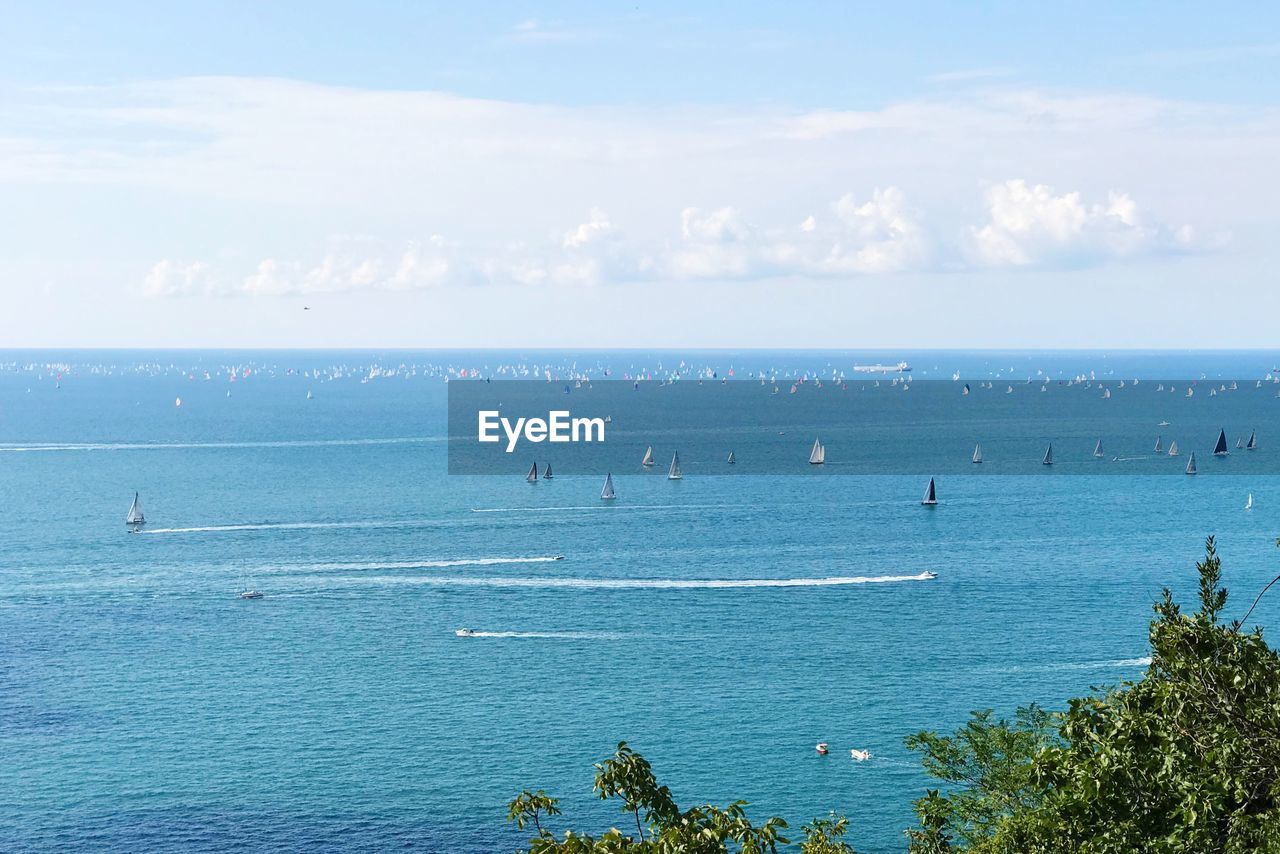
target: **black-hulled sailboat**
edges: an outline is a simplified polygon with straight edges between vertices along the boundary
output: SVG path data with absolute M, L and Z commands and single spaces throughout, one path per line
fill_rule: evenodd
M 736 464 L 736 459 L 734 451 L 731 450 L 728 455 L 726 462 L 727 464 L 732 465 Z
M 542 477 L 543 480 L 549 479 L 553 479 L 553 475 L 552 468 L 551 464 L 548 462 L 545 467 Z
M 922 499 L 921 504 L 925 506 L 932 506 L 938 504 L 936 493 L 935 479 L 931 477 Z
M 1252 431 L 1248 441 L 1245 446 L 1245 450 L 1256 450 L 1257 446 L 1256 435 L 1256 430 Z
M 531 467 L 526 477 L 526 481 L 532 484 L 537 482 L 538 478 L 538 471 L 536 462 L 534 462 Z
M 1213 454 L 1219 456 L 1224 456 L 1229 454 L 1225 433 L 1225 429 L 1221 429 L 1213 450 Z
M 1053 455 L 1052 444 L 1050 443 L 1047 448 L 1041 464 L 1048 466 L 1053 464 Z

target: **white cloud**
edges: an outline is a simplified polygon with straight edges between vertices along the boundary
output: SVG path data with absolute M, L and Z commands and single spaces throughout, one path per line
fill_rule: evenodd
M 152 297 L 186 296 L 207 293 L 212 289 L 213 283 L 208 265 L 202 262 L 188 263 L 177 262 L 165 259 L 155 263 L 144 279 L 142 285 L 142 292 L 145 296 Z
M 968 256 L 975 263 L 993 266 L 1081 266 L 1116 259 L 1126 259 L 1166 251 L 1186 251 L 1194 247 L 1194 234 L 1190 226 L 1170 227 L 1153 221 L 1128 194 L 1111 190 L 1106 201 L 1087 204 L 1078 191 L 1058 195 L 1052 187 L 1015 178 L 989 188 L 987 195 L 988 222 L 969 231 Z

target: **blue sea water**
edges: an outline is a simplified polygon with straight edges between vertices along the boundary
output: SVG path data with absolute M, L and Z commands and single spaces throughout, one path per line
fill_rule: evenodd
M 855 360 L 847 353 L 114 353 L 0 353 L 0 743 L 0 837 L 6 850 L 325 850 L 512 851 L 524 837 L 504 824 L 505 801 L 526 786 L 563 797 L 564 826 L 601 830 L 623 818 L 591 795 L 591 766 L 624 738 L 648 757 L 681 804 L 748 799 L 752 816 L 783 815 L 795 825 L 833 809 L 848 814 L 859 851 L 901 851 L 911 803 L 930 783 L 901 742 L 911 731 L 956 728 L 973 708 L 1060 707 L 1069 698 L 1143 673 L 1150 605 L 1165 585 L 1189 603 L 1205 535 L 1217 535 L 1235 616 L 1280 569 L 1280 484 L 1275 477 L 969 477 L 944 482 L 940 508 L 919 507 L 919 476 L 653 476 L 615 472 L 619 501 L 602 506 L 597 476 L 565 474 L 531 488 L 519 478 L 446 475 L 447 368 L 534 365 L 572 371 L 682 370 L 678 365 L 820 373 Z M 908 358 L 920 376 L 990 378 L 1075 375 L 1260 379 L 1280 361 L 1276 353 L 859 353 L 865 360 Z M 1280 400 L 1259 429 L 1261 454 L 1280 453 Z M 142 534 L 126 535 L 123 516 L 134 491 L 141 492 L 149 523 Z M 1262 600 L 1251 621 L 1268 627 L 1280 619 L 1280 597 Z M 850 761 L 851 747 L 870 749 L 870 762 Z M 249 586 L 266 594 L 254 602 L 235 596 Z

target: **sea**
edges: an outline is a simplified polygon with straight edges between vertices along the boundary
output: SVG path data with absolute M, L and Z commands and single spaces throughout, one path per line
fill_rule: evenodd
M 624 740 L 645 756 L 681 806 L 746 800 L 752 818 L 779 815 L 798 826 L 832 810 L 850 817 L 850 841 L 862 852 L 903 852 L 914 800 L 934 786 L 902 739 L 920 730 L 953 731 L 976 709 L 1063 708 L 1069 699 L 1144 675 L 1151 605 L 1166 587 L 1192 608 L 1205 537 L 1215 535 L 1231 595 L 1226 614 L 1237 618 L 1280 569 L 1280 477 L 1243 460 L 1280 459 L 1280 352 L 726 351 L 45 351 L 0 351 L 0 848 L 9 851 L 352 851 L 513 852 L 528 836 L 506 823 L 506 802 L 526 787 L 563 799 L 551 829 L 599 832 L 628 819 L 592 792 L 593 766 Z M 868 380 L 853 365 L 909 362 L 913 381 L 963 382 L 1009 395 L 1008 411 L 985 427 L 992 443 L 1025 433 L 1014 401 L 1026 388 L 1115 389 L 1108 405 L 1127 406 L 1118 382 L 1177 383 L 1165 425 L 1142 430 L 1177 435 L 1182 388 L 1195 385 L 1200 408 L 1250 397 L 1249 424 L 1232 423 L 1229 435 L 1255 430 L 1259 444 L 1190 479 L 1116 468 L 1105 477 L 1045 476 L 1038 465 L 985 476 L 939 477 L 939 506 L 921 507 L 922 476 L 905 458 L 907 445 L 886 443 L 874 474 L 813 470 L 806 463 L 812 436 L 796 434 L 798 477 L 778 469 L 732 474 L 686 453 L 681 481 L 636 465 L 612 472 L 619 498 L 602 503 L 600 472 L 568 468 L 532 486 L 523 473 L 450 474 L 449 385 L 478 378 L 667 384 L 767 378 L 787 400 Z M 1280 594 L 1271 593 L 1249 619 L 1266 630 L 1280 620 Z M 147 525 L 130 534 L 124 515 L 137 492 Z M 727 421 L 751 423 L 751 398 L 735 396 Z M 1072 404 L 1060 409 L 1063 435 L 1072 435 Z

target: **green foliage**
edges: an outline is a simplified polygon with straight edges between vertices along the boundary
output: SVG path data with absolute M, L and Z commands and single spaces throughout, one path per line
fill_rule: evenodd
M 1072 700 L 1065 714 L 1020 718 L 1011 725 L 980 713 L 951 739 L 924 732 L 907 743 L 923 753 L 927 770 L 958 787 L 946 794 L 933 792 L 915 804 L 921 827 L 909 833 L 912 853 L 966 850 L 981 853 L 1091 852 L 1095 854 L 1129 854 L 1133 852 L 1280 852 L 1280 657 L 1265 644 L 1259 632 L 1241 633 L 1239 624 L 1221 625 L 1228 599 L 1213 538 L 1207 539 L 1205 559 L 1198 564 L 1200 610 L 1186 616 L 1165 590 L 1149 631 L 1152 664 L 1143 679 L 1097 696 Z
M 523 792 L 508 805 L 508 819 L 522 829 L 532 824 L 538 835 L 529 842 L 529 854 L 678 854 L 721 854 L 732 850 L 744 854 L 776 854 L 779 845 L 790 842 L 780 834 L 788 825 L 782 818 L 772 817 L 757 826 L 745 815 L 746 802 L 737 801 L 722 808 L 707 804 L 680 811 L 667 787 L 659 785 L 648 761 L 622 741 L 613 756 L 596 765 L 594 790 L 602 800 L 617 799 L 621 810 L 635 822 L 635 835 L 613 828 L 595 838 L 568 829 L 560 839 L 541 826 L 540 816 L 559 815 L 558 802 L 542 793 Z M 818 854 L 844 854 L 853 850 L 837 841 L 846 829 L 845 820 L 834 817 L 810 833 L 806 828 L 806 845 L 811 838 L 826 846 L 803 850 Z

